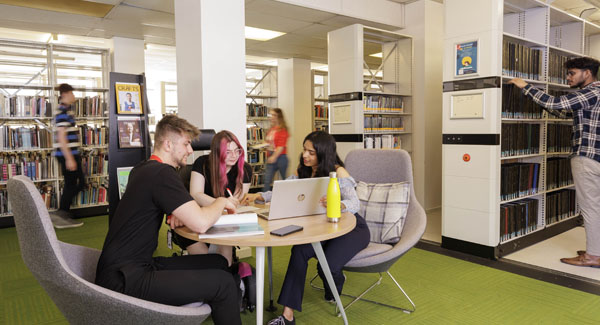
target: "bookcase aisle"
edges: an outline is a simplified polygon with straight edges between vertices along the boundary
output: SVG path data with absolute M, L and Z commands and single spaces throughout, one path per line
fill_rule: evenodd
M 593 51 L 599 44 L 600 28 L 590 23 L 555 8 L 545 2 L 534 0 L 488 0 L 473 2 L 462 0 L 448 0 L 445 4 L 447 23 L 444 68 L 442 246 L 486 257 L 497 258 L 565 231 L 581 223 L 570 167 L 571 143 L 573 129 L 571 116 L 563 113 L 550 115 L 507 81 L 518 77 L 556 97 L 572 91 L 566 84 L 564 62 L 570 58 L 600 54 Z M 463 11 L 466 4 L 475 5 L 471 11 L 492 13 L 493 19 L 487 16 L 475 17 Z M 467 44 L 474 44 L 475 49 L 467 56 L 458 49 Z M 466 75 L 463 67 L 477 61 Z
M 82 142 L 83 159 L 86 165 L 84 171 L 91 187 L 90 192 L 105 192 L 107 172 L 102 166 L 108 164 L 102 153 L 107 147 L 108 124 L 106 104 L 107 98 L 108 50 L 104 49 L 66 45 L 0 39 L 0 227 L 13 225 L 11 208 L 8 202 L 6 183 L 13 176 L 24 175 L 32 179 L 50 210 L 57 209 L 62 185 L 62 175 L 58 162 L 52 155 L 54 145 L 53 138 L 53 117 L 58 106 L 58 93 L 54 90 L 57 85 L 65 82 L 72 85 L 77 99 L 73 106 L 73 113 L 78 125 Z M 95 209 L 77 211 L 81 215 L 92 215 L 106 212 L 96 208 L 107 205 L 87 198 L 88 194 L 82 193 L 86 198 L 75 202 L 87 202 L 87 206 Z

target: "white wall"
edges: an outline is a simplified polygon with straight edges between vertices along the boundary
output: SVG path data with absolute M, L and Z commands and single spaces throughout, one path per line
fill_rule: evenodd
M 441 206 L 442 154 L 442 93 L 443 33 L 443 4 L 430 0 L 420 0 L 406 5 L 406 28 L 397 32 L 413 36 L 414 46 L 413 103 L 413 165 L 416 196 L 427 211 Z
M 110 45 L 111 59 L 113 68 L 112 72 L 139 74 L 145 72 L 144 49 L 144 40 L 119 37 L 113 37 Z

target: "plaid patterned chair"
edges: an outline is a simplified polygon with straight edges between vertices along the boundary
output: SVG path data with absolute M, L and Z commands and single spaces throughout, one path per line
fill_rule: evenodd
M 361 294 L 357 296 L 341 294 L 355 299 L 343 308 L 346 309 L 359 300 L 365 301 L 401 310 L 407 313 L 411 313 L 416 310 L 416 306 L 389 271 L 392 265 L 418 242 L 424 233 L 426 226 L 426 215 L 424 210 L 417 200 L 414 193 L 412 166 L 409 154 L 403 150 L 358 149 L 350 152 L 345 159 L 346 168 L 357 182 L 362 181 L 368 183 L 389 183 L 410 182 L 411 189 L 409 206 L 399 241 L 393 245 L 376 243 L 372 242 L 344 266 L 344 271 L 366 273 L 379 273 L 379 279 Z M 413 309 L 400 308 L 396 306 L 362 298 L 366 293 L 377 285 L 381 283 L 383 277 L 381 273 L 387 273 L 411 304 Z

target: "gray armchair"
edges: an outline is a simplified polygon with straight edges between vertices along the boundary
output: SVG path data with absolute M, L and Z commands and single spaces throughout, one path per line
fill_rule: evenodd
M 9 199 L 13 208 L 15 222 L 23 261 L 63 314 L 71 324 L 199 324 L 210 315 L 211 309 L 207 304 L 196 303 L 180 307 L 166 305 L 143 300 L 112 291 L 94 284 L 96 268 L 100 254 L 99 250 L 61 242 L 57 238 L 46 208 L 38 191 L 30 179 L 24 176 L 17 176 L 8 181 Z
M 389 271 L 392 265 L 418 242 L 425 232 L 426 224 L 426 215 L 424 210 L 417 200 L 414 191 L 411 159 L 408 153 L 403 150 L 358 149 L 350 152 L 345 159 L 346 168 L 350 174 L 357 182 L 362 181 L 368 183 L 395 183 L 407 181 L 411 183 L 411 192 L 409 205 L 400 241 L 393 245 L 385 244 L 371 243 L 344 266 L 344 270 L 349 272 L 372 273 L 379 273 L 379 279 L 366 290 L 358 296 L 346 295 L 355 299 L 343 308 L 346 309 L 359 300 L 365 301 L 401 310 L 409 314 L 416 310 L 416 306 Z M 413 309 L 407 309 L 362 298 L 366 293 L 380 283 L 383 277 L 381 273 L 387 273 L 411 304 Z

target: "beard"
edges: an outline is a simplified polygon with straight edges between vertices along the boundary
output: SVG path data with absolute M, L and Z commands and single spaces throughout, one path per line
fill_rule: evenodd
M 582 88 L 584 86 L 585 82 L 585 80 L 583 80 L 569 87 L 572 88 Z

